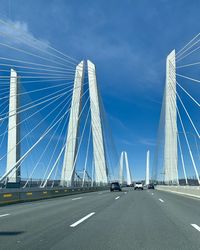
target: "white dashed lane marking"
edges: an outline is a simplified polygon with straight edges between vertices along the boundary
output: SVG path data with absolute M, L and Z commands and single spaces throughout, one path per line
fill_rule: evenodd
M 11 215 L 9 214 L 4 214 L 0 215 L 0 217 L 5 217 Z
M 81 223 L 95 214 L 95 212 L 93 212 L 85 216 L 76 222 L 70 225 L 70 227 L 75 227 Z
M 200 227 L 196 224 L 191 224 L 192 227 L 196 229 L 196 230 L 200 232 Z
M 79 197 L 71 199 L 74 201 L 75 200 L 79 200 L 83 198 L 84 197 Z

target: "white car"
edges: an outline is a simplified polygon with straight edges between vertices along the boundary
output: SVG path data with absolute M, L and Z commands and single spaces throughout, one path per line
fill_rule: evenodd
M 142 182 L 136 182 L 134 188 L 134 190 L 138 189 L 143 190 L 143 186 Z

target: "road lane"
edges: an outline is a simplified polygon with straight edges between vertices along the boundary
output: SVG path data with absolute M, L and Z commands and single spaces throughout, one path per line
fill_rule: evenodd
M 179 197 L 173 197 L 163 192 L 155 190 L 153 196 L 147 190 L 141 191 L 134 191 L 130 189 L 124 189 L 123 192 L 103 192 L 101 196 L 96 193 L 82 195 L 83 199 L 78 199 L 72 202 L 72 197 L 65 197 L 38 202 L 30 204 L 21 204 L 9 206 L 3 208 L 4 212 L 0 211 L 0 214 L 10 213 L 10 216 L 0 218 L 0 250 L 14 249 L 46 249 L 58 250 L 67 249 L 94 250 L 115 249 L 145 249 L 149 250 L 176 249 L 199 249 L 200 243 L 199 230 L 190 224 L 200 225 L 198 217 L 200 210 L 196 208 L 197 202 L 189 205 L 190 209 L 186 208 L 178 212 L 185 203 L 189 203 L 186 197 L 184 201 Z M 114 200 L 120 196 L 119 201 Z M 163 199 L 164 203 L 158 200 Z M 73 198 L 80 198 L 78 196 Z
M 200 225 L 200 200 L 198 199 L 194 199 L 189 197 L 183 196 L 177 194 L 164 192 L 162 191 L 158 191 L 156 190 L 153 198 L 157 203 L 156 199 L 162 198 L 165 202 L 165 206 L 163 206 L 163 208 L 165 213 L 173 215 L 176 219 L 177 220 L 183 221 L 187 224 L 193 223 L 189 221 L 193 221 Z
M 174 193 L 170 193 L 162 191 L 157 191 L 156 189 L 155 194 L 153 198 L 154 198 L 156 203 L 160 203 L 156 200 L 161 197 L 164 201 L 165 199 L 165 205 L 160 207 L 166 215 L 168 217 L 172 220 L 174 224 L 178 225 L 182 224 L 182 226 L 181 230 L 182 230 L 184 234 L 188 235 L 187 237 L 191 241 L 198 244 L 196 249 L 200 249 L 200 236 L 198 231 L 193 229 L 190 224 L 193 224 L 200 225 L 200 199 L 196 199 L 185 196 L 179 195 Z
M 69 225 L 86 214 L 93 211 L 99 211 L 112 204 L 114 199 L 118 193 L 103 192 L 101 196 L 94 194 L 96 193 L 88 194 L 83 194 L 84 199 L 80 199 L 75 202 L 71 200 L 72 196 L 63 197 L 34 203 L 30 204 L 18 204 L 10 206 L 2 207 L 4 211 L 8 210 L 12 215 L 12 221 L 5 218 L 1 218 L 0 230 L 1 244 L 0 249 L 11 249 L 14 245 L 16 249 L 47 249 L 72 231 L 67 232 Z M 16 234 L 16 237 L 10 237 L 11 234 Z
M 194 242 L 190 239 L 190 234 L 182 229 L 184 222 L 181 222 L 177 224 L 173 222 L 170 213 L 166 216 L 165 212 L 162 208 L 161 202 L 153 197 L 147 192 L 134 191 L 120 198 L 119 201 L 111 206 L 107 207 L 99 213 L 96 213 L 95 217 L 83 224 L 76 230 L 74 234 L 71 234 L 53 247 L 52 249 L 64 249 L 63 246 L 68 245 L 73 249 L 116 249 L 145 249 L 150 250 L 175 249 L 173 250 L 182 249 L 198 249 L 200 241 Z M 192 226 L 186 225 L 187 227 Z

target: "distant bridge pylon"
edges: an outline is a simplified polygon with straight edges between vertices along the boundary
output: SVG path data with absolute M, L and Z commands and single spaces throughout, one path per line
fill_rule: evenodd
M 20 85 L 19 79 L 17 75 L 17 72 L 13 69 L 11 69 L 10 74 L 10 88 L 9 105 L 9 109 L 8 128 L 8 132 L 7 153 L 8 151 L 7 160 L 7 165 L 6 170 L 9 171 L 13 165 L 15 165 L 20 158 L 20 146 L 19 142 L 20 138 L 20 129 L 18 125 L 19 121 L 19 115 L 17 111 L 19 108 L 19 83 Z M 9 174 L 7 178 L 8 182 L 19 182 L 20 180 L 20 166 L 16 166 L 14 170 Z
M 126 151 L 122 151 L 121 154 L 120 158 L 119 171 L 119 180 L 120 184 L 123 184 L 124 181 L 123 178 L 124 162 L 125 163 L 126 169 L 126 179 L 127 185 L 131 185 L 132 183 L 132 178 L 130 169 L 128 159 L 127 153 Z
M 148 149 L 146 159 L 146 172 L 145 185 L 149 185 L 150 181 L 150 165 L 149 167 L 150 163 L 150 152 Z

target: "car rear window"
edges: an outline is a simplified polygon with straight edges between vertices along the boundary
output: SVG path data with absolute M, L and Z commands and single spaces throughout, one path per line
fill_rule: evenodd
M 119 184 L 118 183 L 114 183 L 113 182 L 112 187 L 119 187 Z

